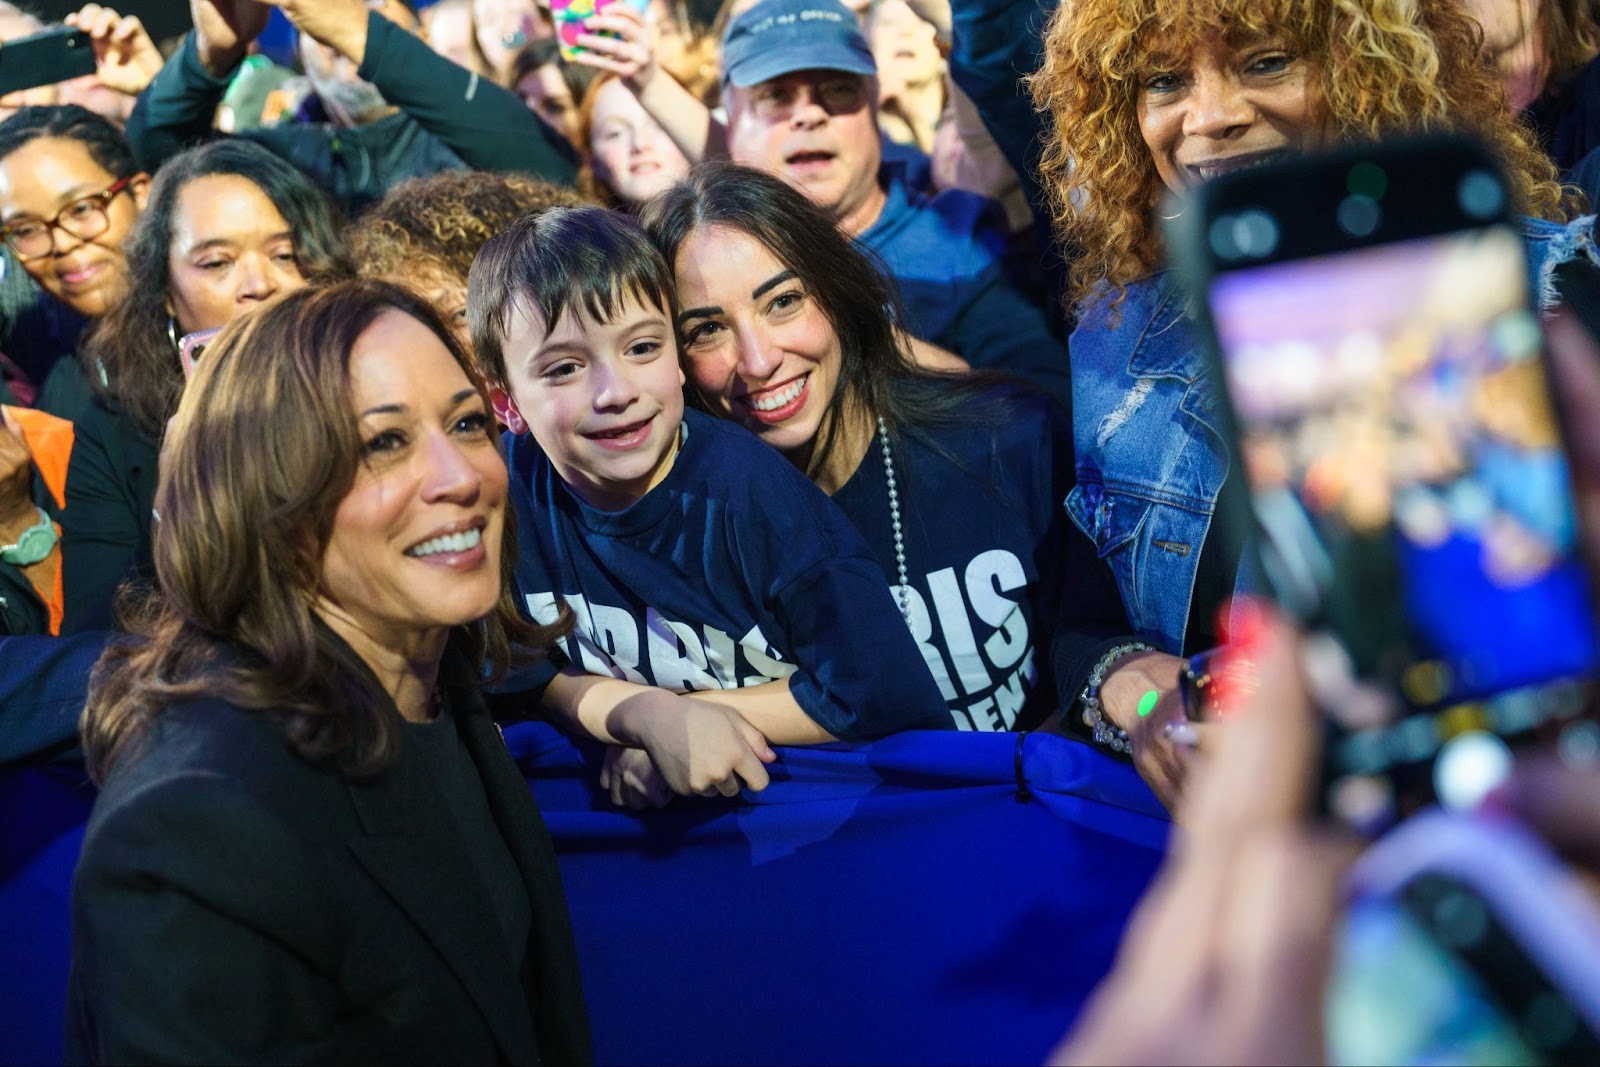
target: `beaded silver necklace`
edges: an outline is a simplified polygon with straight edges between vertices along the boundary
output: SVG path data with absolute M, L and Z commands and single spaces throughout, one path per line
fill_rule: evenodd
M 910 628 L 911 624 L 909 605 L 909 585 L 897 488 L 889 437 L 884 419 L 880 416 L 877 420 L 878 434 L 887 486 L 898 579 L 899 583 L 895 591 L 895 597 L 903 617 Z

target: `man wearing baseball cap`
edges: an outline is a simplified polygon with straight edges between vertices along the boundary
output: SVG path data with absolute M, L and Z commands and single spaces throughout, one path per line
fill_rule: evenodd
M 975 367 L 1007 370 L 1027 377 L 1070 404 L 1070 383 L 1065 343 L 1054 328 L 1060 319 L 1042 287 L 1032 292 L 1014 282 L 1005 237 L 991 221 L 991 203 L 975 194 L 951 190 L 929 198 L 907 188 L 901 165 L 884 165 L 877 116 L 876 64 L 854 13 L 836 0 L 763 0 L 731 20 L 723 40 L 724 103 L 728 116 L 728 148 L 732 161 L 773 173 L 804 192 L 886 265 L 901 293 L 909 331 L 918 338 L 954 352 Z M 1038 263 L 1024 273 L 1040 274 Z

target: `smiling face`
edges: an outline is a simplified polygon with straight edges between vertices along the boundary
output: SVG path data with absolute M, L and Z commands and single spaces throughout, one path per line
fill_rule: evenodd
M 291 227 L 265 193 L 253 182 L 241 176 L 223 174 L 198 177 L 179 190 L 174 208 L 168 258 L 171 286 L 170 309 L 179 331 L 184 334 L 222 326 L 271 297 L 306 284 L 297 264 Z
M 861 233 L 875 221 L 885 198 L 877 180 L 882 147 L 873 104 L 874 80 L 847 72 L 815 70 L 787 74 L 750 87 L 727 86 L 729 153 L 734 162 L 770 172 L 796 187 L 851 234 Z
M 592 165 L 596 178 L 630 206 L 640 204 L 688 175 L 690 168 L 688 161 L 663 129 L 646 113 L 633 94 L 620 82 L 614 79 L 606 82 L 596 92 L 591 123 L 590 146 Z
M 1150 60 L 1138 98 L 1140 130 L 1163 183 L 1174 192 L 1225 171 L 1264 162 L 1284 154 L 1314 150 L 1328 139 L 1328 122 L 1316 70 L 1282 39 L 1260 38 L 1230 42 L 1218 34 L 1201 42 L 1182 57 Z
M 699 230 L 682 243 L 674 268 L 682 313 L 679 319 L 689 377 L 717 413 L 742 424 L 802 466 L 809 455 L 838 382 L 842 354 L 838 336 L 827 316 L 799 278 L 755 238 L 741 230 L 718 225 Z
M 492 611 L 501 595 L 500 559 L 508 478 L 492 433 L 492 422 L 483 398 L 445 346 L 427 326 L 398 310 L 387 310 L 360 335 L 350 355 L 350 383 L 363 451 L 354 482 L 338 507 L 323 558 L 318 613 L 359 652 L 374 646 L 392 651 L 414 648 L 446 628 L 479 620 Z
M 143 208 L 149 179 L 140 175 L 105 205 L 107 229 L 89 240 L 77 238 L 57 227 L 52 230 L 52 253 L 27 259 L 22 266 L 46 292 L 88 318 L 99 317 L 125 293 L 127 284 L 127 262 L 122 246 Z M 29 142 L 0 161 L 0 222 L 8 223 L 24 219 L 50 220 L 75 201 L 103 192 L 117 180 L 95 161 L 81 141 L 42 136 Z
M 609 323 L 595 323 L 575 309 L 567 309 L 548 332 L 539 313 L 521 299 L 513 305 L 503 346 L 508 389 L 539 445 L 565 483 L 587 503 L 602 510 L 619 510 L 639 500 L 670 472 L 683 414 L 683 373 L 679 366 L 673 332 L 666 313 L 628 296 Z

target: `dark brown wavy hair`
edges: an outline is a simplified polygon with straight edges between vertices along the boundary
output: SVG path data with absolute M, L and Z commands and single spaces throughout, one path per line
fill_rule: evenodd
M 1152 55 L 1215 33 L 1279 35 L 1319 73 L 1322 98 L 1336 140 L 1355 140 L 1450 129 L 1485 139 L 1506 166 L 1517 210 L 1553 220 L 1570 214 L 1553 162 L 1539 149 L 1530 131 L 1511 117 L 1499 76 L 1485 58 L 1481 27 L 1451 0 L 1063 0 L 1048 24 L 1043 67 L 1029 79 L 1035 103 L 1051 116 L 1039 168 L 1061 238 L 1078 253 L 1070 268 L 1069 299 L 1074 303 L 1092 296 L 1103 283 L 1116 291 L 1158 269 L 1164 254 L 1152 217 L 1164 189 L 1140 130 L 1137 109 L 1142 77 L 1152 71 Z
M 312 607 L 337 509 L 357 477 L 361 444 L 348 367 L 357 340 L 382 313 L 398 310 L 430 328 L 481 392 L 482 381 L 438 313 L 410 291 L 384 282 L 360 280 L 298 290 L 233 322 L 213 341 L 184 395 L 163 451 L 152 542 L 158 589 L 123 612 L 123 624 L 140 639 L 111 645 L 94 670 L 80 729 L 90 775 L 100 782 L 170 705 L 210 697 L 273 716 L 297 754 L 310 761 L 331 760 L 352 779 L 370 778 L 394 760 L 402 734 L 400 714 L 365 664 L 319 622 Z M 449 642 L 474 667 L 488 661 L 490 678 L 501 677 L 514 656 L 543 648 L 570 629 L 570 613 L 553 626 L 535 626 L 518 616 L 511 593 L 516 556 L 515 526 L 508 509 L 501 552 L 502 596 L 488 618 L 453 630 Z M 475 684 L 483 677 L 474 669 L 452 683 Z

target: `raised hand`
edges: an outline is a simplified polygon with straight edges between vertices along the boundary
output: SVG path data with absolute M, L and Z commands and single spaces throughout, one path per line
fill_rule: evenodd
M 361 0 L 263 0 L 267 6 L 278 8 L 295 27 L 315 40 L 359 64 L 363 61 L 365 52 L 369 9 Z
M 37 513 L 30 495 L 32 464 L 31 452 L 14 420 L 0 407 L 0 544 L 7 544 L 16 540 L 16 536 L 7 536 L 8 531 L 17 535 L 37 522 Z
M 201 63 L 213 77 L 226 77 L 242 61 L 250 44 L 266 28 L 271 6 L 252 0 L 190 0 L 190 9 L 196 35 L 196 45 Z
M 617 74 L 632 91 L 639 93 L 654 79 L 659 68 L 656 59 L 656 30 L 625 4 L 612 4 L 583 22 L 585 31 L 575 39 L 582 49 L 576 56 L 574 62 Z
M 137 15 L 121 16 L 112 8 L 90 3 L 77 12 L 67 15 L 65 23 L 83 30 L 89 36 L 96 60 L 98 81 L 106 88 L 132 96 L 139 95 L 159 71 L 165 62 Z

